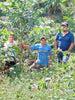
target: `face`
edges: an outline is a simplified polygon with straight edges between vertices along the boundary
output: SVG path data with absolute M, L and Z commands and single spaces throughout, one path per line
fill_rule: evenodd
M 40 40 L 40 41 L 43 47 L 44 46 L 46 45 L 46 40 L 44 39 Z
M 8 39 L 10 42 L 13 42 L 14 38 L 14 36 L 10 35 Z
M 62 26 L 62 28 L 63 32 L 69 31 L 68 30 L 68 26 Z

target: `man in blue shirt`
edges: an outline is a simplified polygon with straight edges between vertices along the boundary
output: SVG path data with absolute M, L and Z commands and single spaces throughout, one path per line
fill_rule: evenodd
M 58 32 L 56 35 L 55 40 L 55 50 L 60 49 L 63 51 L 68 51 L 69 53 L 72 49 L 74 45 L 74 36 L 71 31 L 68 30 L 68 23 L 66 22 L 64 22 L 61 24 L 62 28 L 62 33 Z M 57 54 L 58 62 L 63 61 L 63 63 L 66 63 L 68 61 L 69 55 L 68 53 L 65 57 L 62 52 L 60 52 Z
M 37 59 L 29 68 L 29 70 L 35 69 L 42 68 L 45 66 L 47 66 L 51 64 L 52 55 L 51 46 L 46 43 L 46 38 L 45 37 L 41 37 L 40 42 L 39 44 L 35 44 L 34 46 L 24 45 L 23 43 L 19 44 L 24 48 L 32 50 L 37 50 L 38 51 L 38 55 Z

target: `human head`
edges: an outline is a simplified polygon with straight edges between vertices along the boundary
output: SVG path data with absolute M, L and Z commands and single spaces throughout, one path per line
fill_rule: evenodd
M 13 43 L 14 38 L 14 34 L 10 34 L 9 39 L 8 37 L 9 42 L 12 42 Z
M 68 23 L 66 22 L 64 22 L 60 25 L 63 26 L 68 26 Z
M 68 26 L 69 26 L 67 22 L 63 22 L 61 25 L 62 27 L 62 29 L 64 32 L 68 31 Z
M 47 39 L 43 36 L 39 39 L 42 40 L 42 39 L 46 40 Z
M 43 47 L 44 46 L 46 45 L 46 39 L 43 35 L 40 39 L 40 41 Z

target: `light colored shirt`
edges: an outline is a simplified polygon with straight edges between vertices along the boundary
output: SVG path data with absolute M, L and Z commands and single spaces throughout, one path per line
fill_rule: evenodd
M 7 50 L 8 47 L 14 47 L 12 46 L 17 45 L 16 41 L 13 41 L 13 43 L 10 43 L 8 40 L 4 45 L 4 50 Z
M 6 51 L 5 58 L 4 60 L 7 61 L 14 61 L 13 57 L 11 56 L 14 56 L 13 51 L 13 49 L 11 49 L 8 51 L 9 46 L 10 47 L 14 47 L 12 46 L 17 45 L 16 41 L 13 41 L 13 43 L 10 43 L 8 40 L 4 45 L 4 50 Z

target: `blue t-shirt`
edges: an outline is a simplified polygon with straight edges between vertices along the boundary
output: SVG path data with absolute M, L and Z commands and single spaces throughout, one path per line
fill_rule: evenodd
M 74 34 L 73 36 L 72 32 L 68 31 L 68 33 L 66 35 L 60 34 L 60 32 L 57 33 L 55 39 L 58 40 L 58 48 L 62 49 L 62 51 L 67 51 L 69 48 L 72 42 L 73 44 L 74 42 Z
M 37 44 L 33 46 L 30 46 L 30 49 L 33 50 L 37 50 L 38 51 L 38 55 L 37 62 L 42 65 L 45 66 L 46 65 L 47 67 L 49 60 L 49 54 L 53 53 L 52 52 L 51 50 L 51 46 L 47 44 L 45 45 L 47 46 L 42 46 L 41 43 L 39 44 Z

